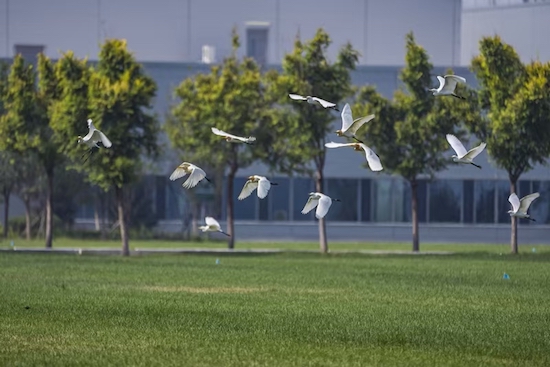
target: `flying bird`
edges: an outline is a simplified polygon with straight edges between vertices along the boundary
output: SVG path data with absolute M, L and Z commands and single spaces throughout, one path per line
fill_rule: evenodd
M 456 154 L 452 156 L 453 161 L 458 163 L 471 164 L 481 169 L 481 166 L 473 163 L 473 159 L 481 153 L 486 147 L 486 143 L 483 142 L 478 146 L 467 151 L 462 143 L 455 136 L 451 134 L 446 135 L 447 140 Z
M 342 120 L 342 128 L 336 131 L 337 136 L 341 136 L 350 137 L 361 143 L 364 143 L 356 137 L 356 134 L 359 128 L 360 128 L 366 123 L 372 120 L 376 116 L 373 114 L 353 120 L 352 113 L 350 105 L 346 103 L 343 109 L 341 114 Z M 352 134 L 350 136 L 346 135 L 346 133 Z
M 337 108 L 335 103 L 329 102 L 320 98 L 316 97 L 308 96 L 303 96 L 295 94 L 289 94 L 289 97 L 294 100 L 299 100 L 306 101 L 310 104 L 314 104 L 312 105 L 318 104 L 322 106 L 324 108 L 328 108 L 333 109 L 337 111 L 339 111 L 339 109 Z
M 375 172 L 383 170 L 383 168 L 379 158 L 374 151 L 364 144 L 362 143 L 340 143 L 330 142 L 325 144 L 325 147 L 330 148 L 349 147 L 353 147 L 357 152 L 362 150 L 365 152 L 366 158 L 368 164 L 370 169 Z
M 220 225 L 217 220 L 212 217 L 205 217 L 205 221 L 206 225 L 197 227 L 204 232 L 210 231 L 213 232 L 220 232 L 226 235 L 226 236 L 230 236 L 230 235 L 222 230 Z
M 341 201 L 338 199 L 333 199 L 328 196 L 318 192 L 311 192 L 307 201 L 301 213 L 306 214 L 308 213 L 316 207 L 317 207 L 315 214 L 316 218 L 320 219 L 324 218 L 328 211 L 333 201 Z
M 95 128 L 91 119 L 88 119 L 87 121 L 89 132 L 84 137 L 78 136 L 77 144 L 84 144 L 90 149 L 81 157 L 83 158 L 87 155 L 85 162 L 89 158 L 95 149 L 99 149 L 101 147 L 97 144 L 100 142 L 106 148 L 110 148 L 112 145 L 111 141 L 107 138 L 105 134 L 99 130 Z
M 170 180 L 174 181 L 187 175 L 188 174 L 190 175 L 188 179 L 182 184 L 183 187 L 188 189 L 194 187 L 203 179 L 205 179 L 209 182 L 212 182 L 206 177 L 206 173 L 202 169 L 195 165 L 187 162 L 183 162 L 176 168 L 170 176 Z
M 460 76 L 454 75 L 445 75 L 444 77 L 436 76 L 440 83 L 439 88 L 433 88 L 428 90 L 432 92 L 434 96 L 441 95 L 450 95 L 460 99 L 467 99 L 454 93 L 457 83 L 461 83 L 466 84 L 466 79 Z
M 271 183 L 266 177 L 257 175 L 252 175 L 254 176 L 249 176 L 238 198 L 240 201 L 250 196 L 255 189 L 257 189 L 257 195 L 260 199 L 264 199 L 267 195 L 270 189 L 271 185 L 277 185 L 277 183 Z
M 236 136 L 225 132 L 214 127 L 210 128 L 214 134 L 220 136 L 224 137 L 226 141 L 233 143 L 245 143 L 253 146 L 253 142 L 257 140 L 256 139 L 255 137 L 246 137 L 248 138 Z
M 532 202 L 541 195 L 537 192 L 529 195 L 525 196 L 520 200 L 516 194 L 514 193 L 511 194 L 508 199 L 512 206 L 512 210 L 510 210 L 506 213 L 510 213 L 510 217 L 526 218 L 532 221 L 537 221 L 529 216 L 527 212 Z

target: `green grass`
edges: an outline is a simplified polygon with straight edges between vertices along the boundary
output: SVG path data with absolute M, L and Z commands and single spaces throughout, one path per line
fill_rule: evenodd
M 550 253 L 527 253 L 516 256 L 491 253 L 463 253 L 447 256 L 389 256 L 300 254 L 211 256 L 179 255 L 156 255 L 131 257 L 0 253 L 0 366 L 46 365 L 141 366 L 299 366 L 304 365 L 347 366 L 550 366 Z M 504 272 L 510 274 L 510 280 L 501 279 Z
M 197 242 L 170 240 L 130 240 L 130 246 L 132 250 L 137 249 L 166 248 L 174 249 L 197 248 L 226 248 L 227 244 L 223 241 L 205 241 Z M 509 244 L 449 244 L 425 243 L 421 245 L 421 251 L 481 252 L 494 253 L 509 253 Z M 410 251 L 412 246 L 410 242 L 402 243 L 350 242 L 330 242 L 329 249 L 335 251 L 363 251 L 376 250 L 399 251 Z M 235 243 L 237 249 L 272 249 L 317 251 L 319 247 L 318 242 L 271 242 L 267 241 L 261 242 L 239 242 Z M 120 248 L 120 241 L 110 240 L 103 241 L 99 240 L 85 240 L 66 238 L 54 238 L 53 248 Z M 27 241 L 22 239 L 14 239 L 15 248 L 44 248 L 44 240 Z M 550 245 L 522 245 L 519 251 L 531 252 L 534 247 L 536 252 L 550 253 Z M 10 240 L 0 240 L 0 249 L 10 248 Z

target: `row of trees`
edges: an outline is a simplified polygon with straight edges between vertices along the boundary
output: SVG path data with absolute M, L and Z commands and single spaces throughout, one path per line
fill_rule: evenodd
M 184 80 L 175 90 L 178 100 L 165 124 L 165 130 L 174 147 L 184 159 L 205 167 L 214 180 L 218 198 L 223 191 L 222 178 L 226 177 L 228 246 L 234 248 L 233 183 L 238 170 L 257 162 L 265 163 L 275 173 L 308 175 L 315 180 L 316 190 L 323 191 L 323 174 L 326 152 L 325 145 L 337 116 L 329 110 L 290 101 L 288 92 L 319 96 L 336 103 L 353 100 L 354 116 L 376 113 L 376 118 L 361 131 L 362 137 L 380 156 L 386 173 L 402 176 L 410 185 L 412 194 L 413 250 L 418 252 L 419 244 L 416 188 L 419 177 L 431 177 L 452 162 L 443 154 L 449 149 L 444 135 L 451 132 L 462 138 L 469 132 L 488 143 L 488 151 L 495 163 L 509 173 L 511 192 L 515 192 L 519 176 L 550 156 L 550 65 L 537 62 L 524 65 L 513 49 L 494 36 L 480 41 L 480 55 L 473 60 L 472 68 L 480 84 L 477 90 L 462 86 L 459 92 L 468 97 L 465 101 L 448 98 L 435 98 L 426 90 L 433 85 L 432 65 L 425 50 L 416 43 L 412 34 L 407 35 L 405 66 L 400 75 L 402 86 L 391 100 L 379 94 L 372 85 L 354 89 L 349 75 L 357 63 L 359 54 L 350 44 L 344 45 L 333 62 L 326 57 L 331 41 L 329 35 L 321 29 L 307 42 L 296 39 L 293 51 L 284 56 L 281 71 L 271 70 L 263 71 L 254 59 L 237 57 L 240 44 L 237 32 L 233 31 L 233 52 L 208 73 Z M 27 159 L 34 159 L 45 173 L 47 221 L 46 246 L 50 248 L 52 237 L 52 197 L 55 167 L 64 164 L 70 168 L 84 173 L 87 180 L 105 190 L 113 189 L 115 193 L 124 255 L 128 255 L 127 210 L 127 187 L 138 178 L 143 166 L 141 157 L 155 158 L 159 152 L 157 141 L 160 126 L 149 110 L 156 87 L 120 40 L 109 40 L 102 46 L 97 65 L 92 66 L 68 52 L 55 63 L 42 55 L 38 58 L 37 72 L 20 57 L 15 58 L 9 72 L 4 69 L 0 83 L 0 150 L 5 154 L 16 154 Z M 113 142 L 113 148 L 104 149 L 87 163 L 81 162 L 82 148 L 76 144 L 76 136 L 86 134 L 85 120 L 89 117 Z M 258 139 L 253 147 L 221 142 L 210 130 L 212 126 L 243 136 L 253 135 Z M 329 251 L 324 220 L 319 220 L 320 250 Z M 517 252 L 516 222 L 512 219 L 512 252 Z
M 333 63 L 327 57 L 327 49 L 331 42 L 328 34 L 321 29 L 307 42 L 296 40 L 293 51 L 284 56 L 281 72 L 270 70 L 262 75 L 259 67 L 251 58 L 237 59 L 239 39 L 233 32 L 233 53 L 208 74 L 184 80 L 176 90 L 180 103 L 173 108 L 173 115 L 165 127 L 173 144 L 187 160 L 194 160 L 218 172 L 226 171 L 228 199 L 227 206 L 227 229 L 233 235 L 233 181 L 237 170 L 257 161 L 265 162 L 274 172 L 308 175 L 315 180 L 316 191 L 323 191 L 323 173 L 326 151 L 324 144 L 337 117 L 328 110 L 290 101 L 288 92 L 317 96 L 338 103 L 354 98 L 353 110 L 355 117 L 375 113 L 377 117 L 361 130 L 362 138 L 380 155 L 386 173 L 402 176 L 410 185 L 412 195 L 413 251 L 419 251 L 417 188 L 419 177 L 432 177 L 453 162 L 443 154 L 449 149 L 445 134 L 453 133 L 462 139 L 469 132 L 488 144 L 488 152 L 497 166 L 509 172 L 510 192 L 514 192 L 520 175 L 550 157 L 550 64 L 535 62 L 524 65 L 515 51 L 498 37 L 489 37 L 480 41 L 480 55 L 473 60 L 472 68 L 480 84 L 477 90 L 461 85 L 459 92 L 468 97 L 464 101 L 448 98 L 435 98 L 427 91 L 433 84 L 433 68 L 426 50 L 416 43 L 412 33 L 406 36 L 406 63 L 400 75 L 402 86 L 390 100 L 378 93 L 375 87 L 367 85 L 358 90 L 351 85 L 350 74 L 358 61 L 358 53 L 349 43 L 342 48 Z M 242 136 L 254 135 L 258 139 L 255 148 L 220 143 L 210 130 L 211 125 Z M 328 249 L 324 219 L 319 221 L 320 250 L 325 253 Z M 517 253 L 517 218 L 512 218 L 511 251 Z M 229 247 L 234 247 L 234 236 L 230 236 Z
M 55 63 L 42 54 L 38 55 L 37 67 L 26 63 L 20 55 L 15 57 L 8 72 L 4 72 L 1 87 L 0 150 L 14 172 L 36 167 L 35 179 L 41 176 L 39 170 L 44 172 L 46 191 L 45 200 L 46 216 L 45 235 L 46 247 L 52 247 L 54 175 L 56 167 L 66 166 L 70 169 L 82 172 L 89 182 L 105 190 L 115 190 L 123 255 L 129 254 L 126 205 L 128 201 L 125 188 L 139 177 L 143 165 L 140 157 L 145 156 L 155 157 L 158 153 L 157 137 L 159 129 L 158 122 L 149 109 L 156 90 L 155 82 L 144 74 L 142 67 L 127 50 L 125 40 L 108 40 L 101 48 L 97 65 L 91 67 L 87 61 L 76 58 L 72 52 L 67 52 Z M 103 149 L 86 162 L 81 161 L 86 148 L 77 144 L 77 136 L 87 134 L 87 118 L 92 118 L 94 122 L 114 143 L 112 149 Z

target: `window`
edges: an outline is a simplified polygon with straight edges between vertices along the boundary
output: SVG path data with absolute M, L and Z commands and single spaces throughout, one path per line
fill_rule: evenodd
M 258 22 L 250 22 L 246 31 L 246 52 L 247 56 L 253 58 L 259 65 L 263 65 L 267 64 L 268 38 L 268 23 Z
M 43 45 L 26 45 L 16 44 L 14 47 L 14 55 L 21 54 L 24 60 L 29 63 L 35 64 L 37 61 L 37 55 L 45 50 Z
M 386 178 L 382 179 L 372 180 L 373 191 L 372 205 L 373 211 L 372 216 L 372 220 L 376 222 L 391 222 L 392 220 L 391 192 L 392 186 L 392 179 L 387 179 Z
M 284 221 L 289 220 L 290 216 L 289 206 L 290 190 L 290 179 L 285 177 L 277 177 L 270 180 L 278 185 L 272 187 L 269 193 L 268 198 L 270 199 L 271 207 L 271 215 L 270 219 L 277 221 Z
M 527 220 L 520 220 L 523 222 L 528 222 L 535 225 L 546 224 L 550 224 L 550 181 L 533 181 L 533 185 L 532 190 L 522 193 L 522 196 L 535 192 L 540 192 L 540 197 L 535 200 L 531 205 L 528 212 L 536 222 L 532 222 Z
M 435 222 L 460 223 L 461 217 L 462 186 L 462 182 L 458 180 L 442 180 L 431 182 L 429 186 L 430 198 L 429 221 Z
M 495 182 L 488 180 L 481 180 L 479 181 L 475 181 L 474 191 L 475 203 L 475 223 L 495 223 L 494 211 L 495 203 Z
M 370 213 L 371 207 L 371 179 L 362 179 L 361 182 L 361 221 L 366 222 L 371 221 L 371 211 Z
M 473 223 L 474 213 L 474 180 L 464 180 L 463 183 L 463 223 Z
M 333 203 L 327 215 L 327 219 L 333 221 L 357 221 L 358 207 L 357 193 L 358 193 L 358 179 L 328 179 L 326 194 L 332 198 L 341 200 L 341 202 L 333 202 Z

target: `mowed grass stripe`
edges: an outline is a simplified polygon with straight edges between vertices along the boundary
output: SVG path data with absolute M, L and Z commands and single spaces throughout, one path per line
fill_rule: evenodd
M 118 257 L 1 253 L 0 261 L 0 365 L 157 365 L 224 366 L 261 365 L 284 366 L 308 365 L 443 366 L 550 366 L 550 289 L 550 255 L 541 253 L 516 256 L 489 254 L 465 254 L 446 256 L 393 256 L 286 254 L 263 256 L 225 256 L 160 255 L 126 258 Z M 504 272 L 510 274 L 510 280 L 501 279 Z

